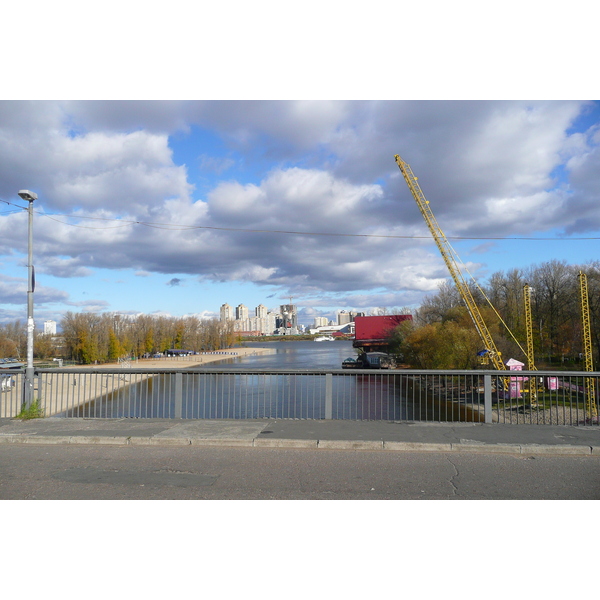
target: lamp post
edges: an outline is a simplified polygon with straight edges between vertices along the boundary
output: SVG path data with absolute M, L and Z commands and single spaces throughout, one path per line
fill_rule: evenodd
M 27 365 L 25 370 L 24 401 L 25 406 L 30 406 L 33 401 L 34 379 L 33 356 L 34 329 L 33 308 L 33 294 L 35 285 L 33 263 L 33 203 L 37 198 L 37 194 L 28 190 L 21 190 L 17 193 L 22 199 L 28 201 L 28 281 L 27 304 Z

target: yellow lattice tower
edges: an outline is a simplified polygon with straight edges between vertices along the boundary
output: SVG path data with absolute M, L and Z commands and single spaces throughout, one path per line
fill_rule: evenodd
M 534 361 L 533 336 L 532 322 L 531 301 L 531 287 L 526 283 L 523 288 L 525 313 L 526 333 L 526 341 L 528 369 L 529 371 L 537 370 Z M 537 383 L 536 378 L 530 377 L 529 386 L 529 391 L 531 398 L 532 405 L 537 400 Z
M 581 270 L 579 273 L 582 319 L 585 369 L 588 373 L 593 371 L 593 365 L 592 346 L 588 296 L 587 277 Z M 593 378 L 589 377 L 586 380 L 586 409 L 589 416 L 594 417 L 598 417 L 595 396 L 595 384 Z

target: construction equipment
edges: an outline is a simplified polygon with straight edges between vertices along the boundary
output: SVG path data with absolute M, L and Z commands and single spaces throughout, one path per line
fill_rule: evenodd
M 455 252 L 440 227 L 419 185 L 416 177 L 407 163 L 401 159 L 399 155 L 395 155 L 396 162 L 423 216 L 459 292 L 466 306 L 476 328 L 484 344 L 485 350 L 494 367 L 498 370 L 507 370 L 502 360 L 501 353 L 497 348 L 470 290 L 462 274 L 454 257 Z
M 523 292 L 525 313 L 526 335 L 526 344 L 527 368 L 531 371 L 537 370 L 534 360 L 533 335 L 531 303 L 531 289 L 528 283 L 526 283 L 523 288 Z M 534 405 L 537 399 L 537 379 L 532 377 L 529 381 L 529 390 L 531 404 Z
M 592 346 L 589 307 L 589 300 L 586 274 L 580 271 L 578 276 L 580 283 L 580 292 L 582 319 L 583 338 L 585 367 L 586 372 L 593 372 L 593 366 Z M 591 376 L 586 379 L 586 409 L 589 416 L 597 419 L 598 415 L 596 404 L 595 391 L 595 382 Z
M 534 362 L 533 337 L 531 305 L 531 289 L 528 283 L 526 283 L 523 288 L 524 301 L 525 313 L 526 335 L 527 361 L 528 365 L 528 370 L 536 370 Z

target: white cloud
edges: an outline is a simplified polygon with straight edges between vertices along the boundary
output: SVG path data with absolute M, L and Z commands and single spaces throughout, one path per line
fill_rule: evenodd
M 74 277 L 84 277 L 91 274 L 91 270 L 86 267 L 81 265 L 77 259 L 67 259 L 59 257 L 48 256 L 44 256 L 42 260 L 37 263 L 38 273 L 47 273 L 55 277 L 69 278 Z
M 28 187 L 44 190 L 39 199 L 47 207 L 68 210 L 80 205 L 90 209 L 105 207 L 118 209 L 126 213 L 144 214 L 148 207 L 161 204 L 165 198 L 176 197 L 188 198 L 193 186 L 188 183 L 186 168 L 174 164 L 166 135 L 137 130 L 130 133 L 88 132 L 72 135 L 64 115 L 55 104 L 45 102 L 26 104 L 3 102 L 0 107 L 0 194 L 4 197 L 14 197 L 17 189 L 21 189 L 25 180 L 33 183 Z
M 132 102 L 0 103 L 0 198 L 18 202 L 16 190 L 26 187 L 39 192 L 35 222 L 36 260 L 40 271 L 65 278 L 86 276 L 96 268 L 131 269 L 140 277 L 163 272 L 172 282 L 190 274 L 202 281 L 250 281 L 319 302 L 356 298 L 345 306 L 401 305 L 434 289 L 448 275 L 393 157 L 397 152 L 410 163 L 446 235 L 507 236 L 540 233 L 559 226 L 570 232 L 600 229 L 598 123 L 592 123 L 587 131 L 567 132 L 586 105 L 580 102 L 328 102 Z M 26 213 L 0 216 L 0 253 L 10 263 L 26 253 Z M 175 150 L 177 140 L 200 129 L 222 145 L 212 153 L 210 144 L 193 150 L 186 165 Z M 194 175 L 222 175 L 204 197 L 194 198 Z M 404 239 L 268 233 L 275 231 L 423 237 L 427 239 Z M 97 217 L 93 221 L 40 214 L 44 212 Z M 485 269 L 486 254 L 479 254 L 482 263 L 473 267 Z
M 5 304 L 26 305 L 27 301 L 27 292 L 28 288 L 26 279 L 12 277 L 4 275 L 0 275 L 0 304 Z M 35 291 L 35 301 L 36 305 L 41 305 L 62 302 L 67 302 L 69 297 L 66 292 L 42 285 L 36 284 Z

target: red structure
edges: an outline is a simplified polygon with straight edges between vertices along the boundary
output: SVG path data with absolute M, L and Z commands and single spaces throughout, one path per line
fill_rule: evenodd
M 388 339 L 395 328 L 403 322 L 408 320 L 412 320 L 412 315 L 383 315 L 381 316 L 367 316 L 355 318 L 355 339 L 353 343 L 353 347 L 358 348 L 362 348 L 365 352 L 376 351 L 388 352 Z

